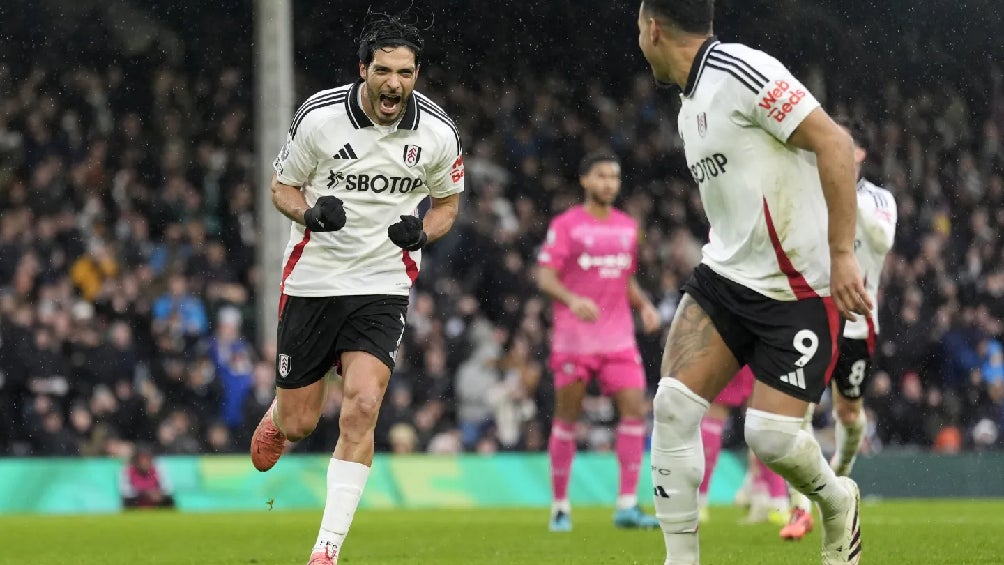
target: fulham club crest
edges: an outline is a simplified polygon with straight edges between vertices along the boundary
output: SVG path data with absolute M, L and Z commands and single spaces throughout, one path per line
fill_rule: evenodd
M 422 149 L 419 145 L 404 145 L 403 160 L 407 167 L 412 168 L 416 166 L 419 162 Z
M 290 359 L 289 355 L 285 354 L 280 354 L 278 358 L 278 371 L 281 376 L 284 377 L 288 376 L 290 369 Z
M 700 137 L 704 137 L 707 132 L 707 117 L 705 112 L 702 112 L 697 115 L 697 129 Z

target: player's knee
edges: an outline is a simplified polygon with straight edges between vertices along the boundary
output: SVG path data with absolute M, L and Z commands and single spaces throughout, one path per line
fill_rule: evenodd
M 708 403 L 693 392 L 677 379 L 664 379 L 658 388 L 653 401 L 653 413 L 655 421 L 678 429 L 698 429 L 702 418 L 708 407 Z
M 640 390 L 633 390 L 630 394 L 625 395 L 617 404 L 619 414 L 622 419 L 637 419 L 644 418 L 646 414 L 646 405 L 644 392 Z
M 361 432 L 371 429 L 375 426 L 381 403 L 380 396 L 375 392 L 357 392 L 345 397 L 343 401 L 340 422 L 341 429 L 351 432 L 357 431 Z
M 756 414 L 747 414 L 746 422 L 744 431 L 746 443 L 757 457 L 766 464 L 770 464 L 787 456 L 794 450 L 797 439 L 797 427 L 791 430 L 783 430 L 771 425 L 761 425 Z
M 862 418 L 862 408 L 859 402 L 844 402 L 836 405 L 835 410 L 837 419 L 846 427 L 854 427 Z
M 283 411 L 281 424 L 279 424 L 280 428 L 289 440 L 294 442 L 299 441 L 307 437 L 313 432 L 317 425 L 318 415 L 302 410 L 300 411 Z

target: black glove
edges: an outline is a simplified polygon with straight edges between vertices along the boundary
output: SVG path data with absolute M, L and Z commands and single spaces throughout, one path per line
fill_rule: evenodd
M 328 232 L 337 231 L 343 228 L 346 222 L 346 214 L 344 210 L 342 201 L 338 198 L 333 196 L 322 196 L 316 201 L 315 205 L 304 212 L 304 223 L 306 227 L 315 232 Z
M 401 215 L 401 221 L 388 227 L 388 235 L 392 242 L 404 249 L 410 251 L 416 251 L 420 249 L 427 243 L 428 239 L 427 235 L 423 230 L 423 226 L 422 222 L 418 217 L 409 215 Z

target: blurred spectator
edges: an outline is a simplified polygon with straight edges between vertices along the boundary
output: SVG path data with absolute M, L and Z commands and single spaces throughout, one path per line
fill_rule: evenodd
M 239 431 L 234 434 L 240 445 L 249 442 L 255 426 L 263 413 L 269 408 L 275 395 L 274 375 L 274 368 L 269 362 L 260 361 L 254 365 L 252 376 L 252 387 L 243 399 L 241 408 L 243 425 Z
M 461 432 L 462 445 L 468 449 L 472 449 L 483 433 L 494 420 L 494 407 L 488 391 L 495 390 L 499 379 L 496 363 L 500 355 L 498 344 L 493 339 L 493 332 L 486 322 L 478 321 L 472 329 L 475 350 L 457 368 L 455 380 L 457 421 Z
M 407 454 L 415 452 L 417 445 L 417 434 L 414 428 L 410 423 L 404 422 L 400 422 L 393 425 L 388 434 L 390 448 L 390 452 L 396 454 Z
M 80 454 L 80 447 L 76 438 L 71 431 L 66 428 L 64 418 L 61 412 L 57 410 L 50 410 L 39 414 L 41 423 L 33 439 L 35 443 L 35 452 L 39 455 L 68 456 Z
M 918 374 L 913 371 L 903 376 L 900 386 L 900 393 L 893 399 L 884 419 L 880 419 L 879 436 L 885 446 L 896 445 L 907 445 L 926 446 L 930 444 L 930 440 L 925 419 L 925 409 L 922 386 Z
M 117 261 L 104 242 L 94 239 L 89 243 L 87 253 L 76 260 L 70 268 L 70 276 L 84 299 L 94 301 L 106 280 L 114 278 L 118 272 L 118 266 Z
M 254 360 L 252 346 L 240 335 L 241 321 L 241 314 L 236 308 L 227 306 L 219 311 L 215 332 L 209 343 L 209 355 L 215 367 L 216 376 L 219 380 L 222 390 L 222 401 L 221 414 L 223 422 L 232 430 L 239 430 L 244 422 L 243 401 L 253 384 L 253 375 Z
M 208 331 L 208 321 L 206 312 L 202 301 L 188 291 L 188 282 L 184 275 L 180 274 L 170 275 L 167 292 L 153 303 L 152 312 L 155 332 L 190 338 L 197 338 L 202 336 Z
M 174 454 L 195 454 L 200 452 L 202 444 L 198 438 L 192 418 L 184 409 L 176 409 L 167 414 L 166 418 L 161 421 L 156 432 L 156 438 L 159 445 L 163 446 L 165 453 Z
M 984 336 L 978 345 L 977 352 L 980 364 L 979 369 L 987 386 L 992 387 L 995 383 L 1004 382 L 1004 350 L 1000 341 L 989 336 Z
M 79 46 L 46 11 L 32 26 L 52 32 L 45 46 L 25 40 L 28 26 L 11 25 L 13 36 L 0 43 L 0 289 L 0 414 L 0 455 L 70 454 L 119 456 L 148 441 L 162 454 L 240 450 L 274 395 L 274 344 L 254 342 L 259 224 L 259 187 L 252 133 L 252 68 L 246 52 L 231 47 L 251 41 L 246 23 L 210 3 L 166 13 L 155 5 L 129 2 L 177 42 L 128 48 L 116 37 Z M 533 18 L 512 2 L 494 18 L 473 18 L 469 32 L 482 41 L 498 41 L 506 57 L 468 73 L 448 74 L 443 69 L 470 68 L 472 52 L 462 48 L 434 53 L 418 87 L 459 119 L 468 174 L 463 210 L 451 234 L 425 251 L 390 389 L 380 420 L 377 449 L 447 452 L 544 448 L 554 387 L 544 374 L 550 306 L 535 291 L 528 271 L 550 218 L 577 200 L 575 163 L 587 151 L 608 147 L 623 159 L 622 207 L 641 225 L 638 279 L 667 322 L 675 314 L 681 284 L 698 261 L 708 227 L 676 133 L 678 98 L 656 88 L 647 73 L 624 76 L 623 61 L 637 56 L 635 45 L 614 39 L 635 24 L 618 6 L 600 3 L 580 16 L 609 18 L 609 27 L 576 37 L 552 59 L 538 59 L 548 20 L 580 17 L 559 3 L 535 5 Z M 874 418 L 873 446 L 998 449 L 1002 446 L 1004 271 L 1004 93 L 999 66 L 975 57 L 932 79 L 931 69 L 917 63 L 911 44 L 888 40 L 880 50 L 845 42 L 839 57 L 806 43 L 800 58 L 817 94 L 832 113 L 850 115 L 867 124 L 872 158 L 864 165 L 865 176 L 893 191 L 899 204 L 898 234 L 883 277 L 875 379 L 865 401 Z M 331 62 L 318 47 L 332 13 L 327 3 L 296 3 L 300 47 L 319 71 L 298 76 L 298 92 L 310 92 L 353 80 L 352 62 Z M 592 398 L 579 430 L 581 448 L 606 449 L 611 407 Z M 325 450 L 337 433 L 342 390 L 331 383 L 318 431 L 297 450 Z M 766 10 L 756 26 L 722 27 L 753 36 L 752 44 L 789 36 L 791 16 Z M 638 337 L 651 389 L 657 385 L 664 335 Z M 925 11 L 899 11 L 865 26 L 910 28 Z M 903 68 L 882 81 L 868 100 L 851 87 L 888 68 Z M 847 15 L 811 1 L 801 8 L 834 25 Z M 584 82 L 580 53 L 595 53 Z
M 238 450 L 232 439 L 230 429 L 224 422 L 214 421 L 207 426 L 205 434 L 205 444 L 203 451 L 207 453 L 230 453 Z
M 379 414 L 375 432 L 376 449 L 394 451 L 394 444 L 393 431 L 400 424 L 407 424 L 415 434 L 415 442 L 417 446 L 418 438 L 413 426 L 414 418 L 412 385 L 396 377 L 391 382 L 384 400 L 384 405 Z
M 121 472 L 119 488 L 124 508 L 173 508 L 175 504 L 169 479 L 161 467 L 155 463 L 152 451 L 144 447 L 139 447 Z
M 534 394 L 543 376 L 543 365 L 534 359 L 527 338 L 518 335 L 510 345 L 506 354 L 499 366 L 502 372 L 501 380 L 488 391 L 488 397 L 495 410 L 494 418 L 497 441 L 500 447 L 511 450 L 523 447 L 523 436 L 526 424 L 534 420 L 537 414 L 537 407 Z M 490 343 L 491 337 L 485 336 L 485 340 Z

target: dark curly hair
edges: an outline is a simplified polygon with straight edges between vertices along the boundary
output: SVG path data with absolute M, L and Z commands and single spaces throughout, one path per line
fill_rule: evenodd
M 372 62 L 375 50 L 383 48 L 404 46 L 412 50 L 415 56 L 416 64 L 419 62 L 424 45 L 424 40 L 421 36 L 421 31 L 418 27 L 410 8 L 398 14 L 394 15 L 368 10 L 359 39 L 359 46 L 358 55 L 361 62 L 367 66 Z

